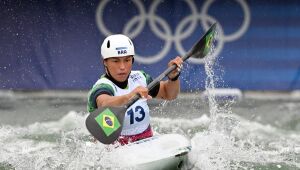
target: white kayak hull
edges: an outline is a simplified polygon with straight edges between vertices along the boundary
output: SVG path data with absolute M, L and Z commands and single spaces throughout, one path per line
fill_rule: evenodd
M 178 134 L 166 134 L 164 135 L 158 135 L 129 144 L 115 149 L 112 154 L 114 155 L 119 165 L 124 168 L 130 168 L 148 170 L 176 169 L 180 169 L 187 162 L 187 158 L 188 154 L 191 149 L 191 145 L 190 140 L 183 136 Z
M 182 168 L 187 162 L 187 153 L 184 154 L 179 156 L 174 156 L 167 158 L 159 160 L 134 166 L 131 166 L 136 169 L 151 170 L 178 170 Z

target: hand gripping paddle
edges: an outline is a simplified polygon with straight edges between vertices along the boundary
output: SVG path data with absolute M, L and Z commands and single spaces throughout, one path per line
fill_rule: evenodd
M 141 97 L 137 93 L 125 106 L 119 107 L 105 107 L 99 108 L 94 111 L 90 113 L 86 120 L 86 126 L 89 132 L 99 141 L 104 144 L 110 144 L 114 142 L 120 135 L 122 130 L 122 126 L 125 114 L 127 109 Z M 203 58 L 209 53 L 214 37 L 216 30 L 216 24 L 215 22 L 205 34 L 190 50 L 186 55 L 182 57 L 183 62 L 184 61 L 191 57 L 196 58 Z M 150 83 L 147 88 L 150 90 L 154 87 L 165 77 L 176 68 L 176 65 L 172 65 L 174 66 L 169 67 L 161 74 Z

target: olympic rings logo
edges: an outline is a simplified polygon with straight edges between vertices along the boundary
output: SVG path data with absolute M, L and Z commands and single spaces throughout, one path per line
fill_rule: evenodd
M 215 0 L 209 0 L 205 1 L 201 9 L 201 12 L 198 12 L 195 4 L 193 0 L 185 0 L 185 1 L 190 9 L 191 14 L 182 19 L 179 23 L 175 30 L 174 36 L 172 35 L 172 31 L 168 23 L 164 19 L 157 15 L 155 13 L 158 6 L 162 1 L 160 0 L 156 0 L 151 3 L 149 12 L 147 14 L 143 3 L 139 0 L 132 0 L 139 12 L 139 15 L 136 15 L 127 22 L 124 27 L 122 33 L 129 36 L 132 40 L 139 35 L 145 26 L 147 20 L 151 29 L 154 34 L 159 38 L 165 41 L 163 49 L 153 56 L 144 57 L 136 54 L 135 59 L 139 62 L 145 64 L 151 64 L 160 61 L 163 57 L 167 55 L 169 51 L 172 47 L 173 42 L 175 43 L 175 47 L 178 53 L 183 56 L 187 52 L 182 45 L 181 41 L 189 37 L 194 31 L 199 21 L 202 27 L 206 30 L 209 28 L 209 23 L 218 22 L 218 31 L 217 44 L 213 52 L 212 57 L 216 57 L 222 50 L 225 42 L 235 41 L 241 37 L 245 33 L 249 26 L 250 22 L 250 11 L 246 1 L 242 0 L 234 0 L 241 6 L 244 15 L 244 19 L 241 27 L 235 32 L 229 35 L 225 35 L 222 27 L 218 21 L 207 13 L 209 8 Z M 103 13 L 104 9 L 107 5 L 110 0 L 102 0 L 99 4 L 97 8 L 96 15 L 96 22 L 99 29 L 102 33 L 106 36 L 113 34 L 110 30 L 107 29 L 103 20 Z M 190 58 L 189 61 L 196 64 L 200 64 L 203 63 L 203 59 Z M 158 23 L 164 31 L 161 31 L 157 25 Z M 186 28 L 186 26 L 189 24 L 190 26 Z M 184 30 L 182 29 L 187 28 Z

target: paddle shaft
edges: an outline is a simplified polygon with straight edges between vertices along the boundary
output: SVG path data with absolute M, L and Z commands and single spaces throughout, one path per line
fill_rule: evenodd
M 182 57 L 182 60 L 185 61 L 192 56 L 197 56 L 195 57 L 201 58 L 205 57 L 206 53 L 202 50 L 205 50 L 205 39 L 204 41 L 203 37 L 206 37 L 208 33 L 211 33 L 208 31 L 200 40 L 200 41 L 195 44 L 190 50 L 187 54 Z M 175 65 L 171 65 L 173 66 L 169 67 L 162 73 L 150 83 L 147 87 L 149 91 L 153 88 L 165 77 L 174 70 L 175 70 L 177 66 Z M 135 95 L 135 96 L 131 98 L 129 102 L 125 105 L 125 109 L 129 107 L 137 101 L 141 96 L 138 94 Z M 211 30 L 215 29 L 216 25 L 216 23 L 212 25 L 213 26 L 209 29 Z
M 151 82 L 147 87 L 149 91 L 153 89 L 159 82 L 160 84 L 160 81 L 170 73 L 176 69 L 178 67 L 175 64 L 170 67 L 169 67 L 162 73 Z M 133 97 L 132 97 L 125 107 L 126 108 L 130 107 L 133 104 L 141 97 L 139 94 L 137 94 Z M 187 60 L 191 55 L 190 52 L 188 53 L 184 56 L 182 58 L 183 61 Z

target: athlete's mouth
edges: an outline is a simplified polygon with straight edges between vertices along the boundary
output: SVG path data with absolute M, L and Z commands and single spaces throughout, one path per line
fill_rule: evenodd
M 119 76 L 126 76 L 128 74 L 124 73 L 118 73 Z

